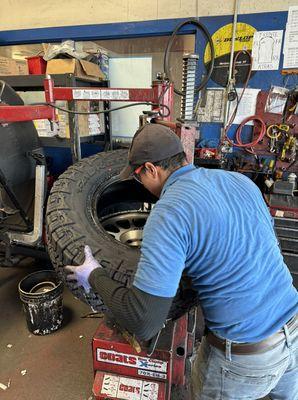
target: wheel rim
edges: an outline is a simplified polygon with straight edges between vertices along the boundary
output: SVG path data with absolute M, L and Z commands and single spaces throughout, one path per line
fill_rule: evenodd
M 128 211 L 120 212 L 108 215 L 100 219 L 101 226 L 106 230 L 106 232 L 110 235 L 116 240 L 126 245 L 133 247 L 140 247 L 142 242 L 143 230 L 145 224 L 149 214 L 149 211 L 136 210 L 132 211 Z

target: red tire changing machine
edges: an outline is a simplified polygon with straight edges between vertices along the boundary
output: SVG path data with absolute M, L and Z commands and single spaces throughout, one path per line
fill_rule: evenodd
M 196 320 L 194 311 L 190 311 L 175 321 L 169 321 L 164 329 L 149 343 L 144 344 L 138 351 L 127 341 L 118 329 L 102 321 L 99 325 L 92 342 L 93 354 L 94 379 L 93 392 L 96 400 L 112 399 L 143 400 L 150 400 L 189 399 L 190 358 L 192 354 L 194 345 Z M 153 82 L 152 88 L 137 89 L 133 88 L 124 89 L 95 87 L 89 88 L 55 87 L 52 78 L 48 75 L 44 81 L 45 99 L 46 103 L 39 105 L 25 105 L 13 106 L 0 103 L 0 123 L 10 123 L 40 119 L 47 119 L 54 123 L 58 123 L 55 106 L 55 100 L 73 100 L 88 101 L 92 100 L 107 101 L 149 102 L 152 106 L 152 111 L 155 115 L 155 122 L 167 125 L 180 137 L 189 162 L 193 162 L 196 129 L 192 124 L 170 122 L 170 118 L 173 107 L 174 90 L 173 84 L 163 81 Z M 158 112 L 163 111 L 169 110 L 167 117 L 158 117 Z M 143 115 L 141 122 L 145 123 L 147 117 Z

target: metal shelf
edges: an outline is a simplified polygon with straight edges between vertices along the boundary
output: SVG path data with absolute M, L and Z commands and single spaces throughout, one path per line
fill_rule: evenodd
M 61 147 L 63 148 L 70 147 L 70 138 L 55 137 L 48 137 L 44 136 L 39 138 L 40 142 L 43 147 Z M 80 143 L 88 143 L 92 144 L 96 143 L 97 144 L 104 145 L 104 134 L 100 134 L 96 135 L 93 135 L 80 137 Z
M 4 81 L 16 90 L 19 91 L 38 91 L 43 88 L 43 82 L 46 76 L 47 75 L 15 75 L 13 76 L 0 76 L 0 80 Z M 108 86 L 108 81 L 100 81 L 86 78 L 78 77 L 73 74 L 53 74 L 51 76 L 55 82 L 55 86 L 65 87 L 72 86 L 78 87 L 91 86 L 97 86 L 104 87 Z
M 47 75 L 15 75 L 13 76 L 0 76 L 0 80 L 4 81 L 16 91 L 43 91 L 43 82 L 46 76 Z M 54 74 L 50 76 L 54 79 L 55 86 L 60 87 L 109 87 L 109 81 L 100 81 L 87 78 L 78 77 L 73 74 Z M 70 139 L 64 141 L 64 147 L 67 142 L 71 149 L 72 158 L 73 164 L 81 159 L 81 145 L 80 147 L 81 140 L 78 126 L 77 115 L 69 114 L 69 119 Z M 106 146 L 105 150 L 112 149 L 112 144 L 110 130 L 110 124 L 109 113 L 104 113 L 105 129 L 105 140 Z M 69 101 L 68 106 L 69 110 L 76 111 L 76 101 Z M 49 146 L 54 146 L 56 142 L 52 137 L 47 142 Z M 104 109 L 109 109 L 109 102 L 104 102 Z

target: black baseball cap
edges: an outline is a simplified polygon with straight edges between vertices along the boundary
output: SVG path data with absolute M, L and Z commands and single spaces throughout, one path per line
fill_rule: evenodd
M 182 144 L 178 136 L 169 128 L 160 124 L 154 124 L 148 123 L 137 130 L 132 140 L 128 156 L 128 165 L 120 172 L 119 176 L 121 180 L 130 178 L 135 170 L 140 166 L 147 162 L 157 162 L 166 159 L 184 151 Z

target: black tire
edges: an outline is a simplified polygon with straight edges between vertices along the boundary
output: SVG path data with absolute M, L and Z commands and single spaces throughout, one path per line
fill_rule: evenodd
M 103 153 L 87 158 L 72 166 L 60 176 L 53 186 L 48 200 L 46 216 L 47 232 L 47 243 L 49 255 L 54 266 L 63 279 L 66 275 L 64 265 L 80 265 L 84 260 L 83 249 L 84 245 L 88 244 L 91 248 L 94 256 L 109 273 L 111 278 L 128 286 L 132 283 L 139 257 L 139 250 L 117 241 L 106 232 L 95 215 L 95 209 L 99 213 L 112 207 L 111 202 L 117 200 L 122 208 L 125 202 L 129 205 L 144 201 L 153 201 L 152 197 L 138 183 L 134 183 L 126 190 L 121 187 L 121 197 L 119 192 L 111 191 L 112 183 L 116 188 L 124 183 L 117 183 L 115 177 L 121 170 L 127 162 L 127 150 L 120 150 L 112 152 Z M 189 310 L 193 305 L 197 304 L 197 298 L 187 284 L 183 281 L 183 288 L 179 289 L 171 310 L 169 317 L 176 318 Z M 82 290 L 77 288 L 66 282 L 76 297 L 88 303 L 94 310 L 105 311 L 105 307 L 99 296 L 93 292 L 88 295 Z M 104 198 L 98 206 L 95 198 Z M 105 187 L 105 194 L 101 196 Z

